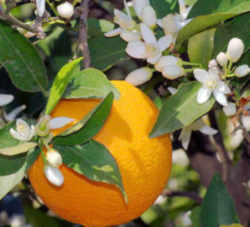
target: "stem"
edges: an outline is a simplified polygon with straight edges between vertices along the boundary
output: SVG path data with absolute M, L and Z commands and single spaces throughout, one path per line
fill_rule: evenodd
M 187 197 L 195 201 L 196 203 L 201 204 L 202 202 L 202 198 L 200 196 L 193 192 L 189 192 L 177 191 L 169 191 L 167 190 L 163 192 L 163 195 L 170 197 Z
M 50 7 L 53 12 L 56 16 L 60 16 L 59 15 L 56 8 L 55 8 L 54 4 L 49 1 L 51 0 L 46 0 L 47 3 Z
M 199 63 L 195 63 L 187 62 L 182 60 L 183 65 L 189 65 L 194 66 L 198 66 L 202 68 L 202 65 Z
M 88 45 L 87 34 L 87 21 L 89 9 L 88 7 L 89 3 L 89 0 L 83 0 L 80 7 L 81 11 L 80 19 L 80 23 L 79 40 L 79 48 L 82 52 L 83 58 L 84 56 L 83 61 L 84 67 L 86 68 L 90 67 L 91 62 L 90 61 L 90 57 Z

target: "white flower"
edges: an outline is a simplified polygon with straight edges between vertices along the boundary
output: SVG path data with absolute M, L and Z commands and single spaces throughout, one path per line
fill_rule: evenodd
M 74 121 L 76 119 L 74 119 L 67 117 L 62 117 L 64 116 L 60 117 L 52 118 L 48 123 L 49 130 L 50 129 L 56 129 L 61 128 Z
M 137 41 L 141 40 L 141 35 L 139 31 L 135 30 L 124 30 L 122 29 L 120 33 L 120 36 L 123 40 L 128 42 Z
M 213 71 L 218 74 L 222 73 L 221 72 L 221 71 L 218 65 L 216 60 L 214 59 L 213 59 L 209 61 L 208 66 L 209 70 Z
M 157 63 L 156 62 L 155 68 L 162 73 L 165 78 L 170 79 L 172 80 L 184 75 L 185 73 L 184 68 L 180 66 L 181 64 L 181 59 L 178 58 L 174 56 L 168 55 L 170 56 L 162 56 Z
M 244 64 L 245 65 L 241 65 L 236 68 L 234 72 L 237 77 L 243 77 L 250 73 L 250 69 L 248 65 Z
M 14 96 L 13 95 L 5 94 L 0 94 L 0 107 L 3 106 L 4 106 L 10 103 L 14 100 Z
M 141 18 L 143 23 L 149 27 L 152 28 L 156 25 L 157 21 L 157 19 L 156 14 L 154 10 L 151 6 L 147 6 L 143 9 L 142 14 L 142 18 Z
M 244 45 L 241 39 L 237 38 L 234 38 L 230 40 L 227 48 L 227 53 L 226 53 L 229 59 L 233 62 L 237 62 L 240 58 L 242 55 L 244 51 Z
M 128 15 L 117 9 L 115 9 L 114 12 L 115 17 L 114 18 L 114 22 L 120 26 L 120 28 L 127 30 L 131 30 L 135 29 L 136 24 L 134 20 L 132 20 L 132 18 Z
M 10 130 L 10 133 L 12 136 L 14 138 L 21 141 L 30 141 L 33 137 L 35 134 L 35 129 L 34 125 L 29 126 L 25 121 L 21 119 L 17 119 L 16 124 L 16 129 L 15 131 L 12 127 Z
M 40 17 L 42 17 L 45 11 L 46 1 L 47 0 L 36 0 L 36 2 L 37 12 Z
M 49 165 L 46 165 L 44 169 L 44 173 L 49 182 L 55 186 L 59 187 L 63 185 L 64 181 L 64 177 L 63 175 L 59 169 Z
M 163 51 L 167 49 L 170 45 L 172 41 L 172 40 L 171 36 L 165 36 L 161 38 L 157 41 L 157 40 L 152 30 L 146 25 L 142 23 L 140 26 L 141 34 L 144 41 L 137 41 L 129 42 L 127 47 L 126 50 L 127 54 L 134 58 L 143 59 L 147 59 L 148 63 L 154 64 L 159 60 L 161 56 Z
M 153 74 L 153 70 L 151 68 L 147 67 L 142 67 L 129 73 L 125 79 L 125 81 L 126 81 L 134 85 L 134 86 L 138 86 L 143 84 L 150 80 L 151 79 Z
M 174 164 L 177 164 L 183 166 L 187 166 L 189 164 L 189 160 L 186 153 L 183 149 L 176 149 L 178 150 L 174 150 L 172 154 L 172 160 Z
M 235 115 L 236 111 L 236 105 L 234 103 L 230 102 L 229 101 L 228 105 L 224 106 L 223 109 L 223 110 L 226 116 L 231 116 Z
M 24 110 L 26 109 L 26 105 L 22 105 L 20 106 L 19 106 L 12 110 L 11 112 L 7 114 L 8 113 L 4 112 L 3 111 L 4 117 L 8 122 L 14 121 L 19 114 Z
M 150 6 L 150 4 L 149 0 L 133 0 L 133 5 L 137 16 L 141 19 L 142 17 L 143 9 L 148 6 Z
M 228 63 L 228 59 L 229 60 L 227 55 L 223 52 L 221 52 L 217 55 L 216 59 L 218 63 L 222 66 L 224 66 Z
M 221 105 L 226 106 L 227 104 L 227 98 L 225 94 L 229 94 L 230 93 L 230 89 L 226 84 L 226 83 L 221 80 L 220 80 L 219 76 L 216 72 L 212 70 L 206 71 L 202 69 L 195 69 L 194 72 L 195 79 L 202 83 L 202 88 L 199 89 L 197 97 L 197 102 L 201 104 L 207 102 L 210 97 L 212 93 L 218 103 L 219 102 Z
M 62 18 L 69 19 L 73 16 L 74 12 L 74 6 L 70 3 L 66 1 L 66 2 L 63 3 L 57 6 L 57 10 L 59 14 Z
M 189 126 L 183 128 L 180 134 L 179 139 L 181 142 L 184 149 L 187 149 L 191 138 L 192 131 L 199 131 L 203 133 L 203 134 L 210 135 L 215 135 L 217 132 L 218 131 L 208 126 L 200 119 L 199 119 L 193 123 Z
M 63 161 L 61 154 L 56 150 L 52 148 L 48 150 L 46 154 L 46 157 L 49 164 L 54 167 L 60 167 L 58 166 L 62 165 Z
M 250 116 L 242 116 L 241 119 L 242 123 L 244 127 L 247 131 L 250 131 Z

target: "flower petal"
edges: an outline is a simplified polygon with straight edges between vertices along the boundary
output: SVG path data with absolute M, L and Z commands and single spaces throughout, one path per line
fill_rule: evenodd
M 172 35 L 167 35 L 163 37 L 162 37 L 158 40 L 158 44 L 161 51 L 165 51 L 168 47 L 169 49 L 169 47 L 173 41 Z
M 45 11 L 45 9 L 46 1 L 44 0 L 36 0 L 36 2 L 37 12 L 40 17 L 42 17 Z
M 209 88 L 205 87 L 203 87 L 199 89 L 197 96 L 197 101 L 199 104 L 203 104 L 203 103 L 207 102 L 210 97 L 212 92 Z
M 143 84 L 148 81 L 152 78 L 153 70 L 148 67 L 143 67 L 129 73 L 125 79 L 125 81 L 126 81 L 134 85 L 134 86 L 138 86 Z
M 213 91 L 213 94 L 217 102 L 224 106 L 228 105 L 227 98 L 223 92 L 221 92 L 216 89 Z
M 143 40 L 147 43 L 156 43 L 157 41 L 155 36 L 153 32 L 148 26 L 143 23 L 141 23 L 140 28 Z
M 207 71 L 202 69 L 194 69 L 193 74 L 194 72 L 194 76 L 196 80 L 202 83 L 206 83 L 209 79 L 209 75 Z
M 179 60 L 178 58 L 174 56 L 169 55 L 167 56 L 162 56 L 155 66 L 156 70 L 161 71 L 159 72 L 163 71 L 163 68 L 168 65 L 175 65 L 177 64 Z
M 122 30 L 121 28 L 117 28 L 115 29 L 105 33 L 104 34 L 105 37 L 113 37 L 119 35 L 120 35 L 120 34 Z
M 162 19 L 162 26 L 165 33 L 166 34 L 177 33 L 179 29 L 177 23 L 176 18 L 174 14 L 170 14 L 166 16 Z
M 25 137 L 12 128 L 11 128 L 9 132 L 13 138 L 14 138 L 21 141 L 26 141 L 26 137 Z
M 237 38 L 232 38 L 229 42 L 227 49 L 227 54 L 231 61 L 233 62 L 237 62 L 241 57 L 244 51 L 244 44 L 241 39 Z
M 181 141 L 183 148 L 187 150 L 188 146 L 190 142 L 191 136 L 192 131 L 188 128 L 183 128 L 178 139 Z
M 161 58 L 161 53 L 158 53 L 158 55 L 152 57 L 148 57 L 147 60 L 148 63 L 153 64 L 155 64 L 158 60 L 159 62 L 160 56 Z
M 49 128 L 52 129 L 56 129 L 61 128 L 70 123 L 74 121 L 75 119 L 70 118 L 66 117 L 58 117 L 51 119 L 49 122 Z
M 9 113 L 7 114 L 6 112 L 2 113 L 4 114 L 4 118 L 9 122 L 14 121 L 19 114 L 24 110 L 26 109 L 26 105 L 22 105 L 20 106 L 19 106 L 14 109 Z
M 183 68 L 177 65 L 168 65 L 164 67 L 162 73 L 165 78 L 170 79 L 172 80 L 184 75 L 184 71 Z
M 225 106 L 224 105 L 223 110 L 226 116 L 231 116 L 235 115 L 236 111 L 236 107 L 235 103 L 229 102 L 228 105 Z
M 134 58 L 141 59 L 145 59 L 147 57 L 146 48 L 145 44 L 143 42 L 139 41 L 132 41 L 134 42 L 129 42 L 127 46 L 126 51 L 128 55 Z
M 4 94 L 0 94 L 0 106 L 3 106 L 8 104 L 12 102 L 14 98 L 14 96 L 12 95 Z
M 217 91 L 221 92 L 225 94 L 229 94 L 231 91 L 227 84 L 225 82 L 221 81 L 219 81 L 217 85 L 216 90 L 219 90 Z
M 143 9 L 142 14 L 142 20 L 144 24 L 151 28 L 152 28 L 156 25 L 157 21 L 157 19 L 156 14 L 154 9 L 149 5 L 150 6 L 147 6 Z
M 29 127 L 28 123 L 21 119 L 17 119 L 16 124 L 16 129 L 19 134 L 24 138 L 27 140 L 29 140 L 28 137 L 29 139 L 30 131 L 30 125 Z
M 136 31 L 122 30 L 120 34 L 120 37 L 124 40 L 128 42 L 138 41 L 142 38 L 141 37 L 140 33 Z
M 209 135 L 214 135 L 218 133 L 218 131 L 217 130 L 210 127 L 206 125 L 205 125 L 198 130 L 204 134 Z
M 141 18 L 143 9 L 147 6 L 150 5 L 149 0 L 133 0 L 133 4 L 136 14 L 139 18 Z
M 46 165 L 44 169 L 44 173 L 49 182 L 54 185 L 59 187 L 62 186 L 63 182 L 64 182 L 64 178 L 60 170 L 59 169 L 49 165 Z

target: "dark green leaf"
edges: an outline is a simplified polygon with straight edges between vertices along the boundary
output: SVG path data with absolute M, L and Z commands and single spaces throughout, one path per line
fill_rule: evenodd
M 8 72 L 11 79 L 15 86 L 21 90 L 29 92 L 34 92 L 43 91 L 45 94 L 48 85 L 48 81 L 46 73 L 46 69 L 38 53 L 31 43 L 23 36 L 18 32 L 10 27 L 9 25 L 2 21 L 0 21 L 0 63 L 5 67 Z
M 64 133 L 67 136 L 58 136 L 53 140 L 55 144 L 75 145 L 84 143 L 91 139 L 94 135 L 96 135 L 103 126 L 106 120 L 109 115 L 112 105 L 113 101 L 113 95 L 111 92 L 99 105 L 82 119 L 79 123 L 75 125 Z M 68 134 L 72 132 L 74 133 L 70 134 Z
M 68 87 L 64 96 L 64 98 L 70 99 L 79 98 L 102 98 L 104 97 L 111 92 L 114 94 L 116 99 L 120 98 L 119 97 L 119 92 L 106 77 L 105 74 L 98 70 L 93 68 L 89 68 L 75 74 L 72 83 Z
M 201 86 L 200 82 L 189 82 L 184 84 L 179 88 L 177 93 L 168 98 L 161 109 L 156 123 L 150 134 L 150 138 L 155 137 L 162 135 L 166 133 L 170 133 L 189 125 L 194 121 L 206 113 L 212 108 L 214 103 L 214 99 L 210 98 L 206 103 L 202 104 L 198 104 L 196 98 L 197 100 L 197 93 Z
M 201 219 L 202 227 L 217 227 L 221 225 L 227 225 L 235 223 L 239 223 L 239 222 L 236 211 L 234 205 L 234 203 L 225 186 L 221 179 L 220 175 L 216 174 L 213 178 L 208 188 L 208 190 L 202 204 L 201 215 Z
M 50 95 L 47 104 L 45 114 L 50 114 L 53 109 L 58 102 L 65 91 L 67 86 L 72 79 L 75 73 L 79 71 L 80 69 L 79 65 L 82 58 L 78 58 L 70 62 L 63 66 L 59 72 L 54 80 L 53 84 L 50 91 Z
M 114 29 L 115 25 L 111 22 L 107 20 L 101 19 L 97 20 L 99 19 L 93 18 L 89 18 L 88 21 L 88 35 L 92 37 L 103 36 L 103 33 L 108 32 Z
M 15 124 L 17 123 L 13 122 L 6 125 L 6 126 L 0 129 L 0 149 L 3 148 L 5 148 L 15 146 L 21 143 L 20 142 L 20 141 L 15 139 L 11 136 L 9 132 L 11 128 L 15 128 Z
M 110 38 L 106 38 L 103 36 L 91 39 L 88 41 L 91 59 L 91 65 L 94 67 L 103 71 L 108 69 L 114 65 L 124 60 L 125 60 L 129 59 L 125 51 L 127 43 L 123 41 L 120 37 Z
M 126 199 L 126 194 L 124 190 L 120 173 L 117 164 L 115 160 L 106 148 L 101 144 L 92 140 L 82 145 L 66 146 L 54 145 L 54 148 L 60 152 L 63 158 L 63 162 L 70 168 L 71 168 L 78 173 L 83 175 L 93 181 L 102 182 L 116 185 L 120 189 L 123 194 L 125 201 Z
M 222 51 L 226 51 L 229 42 L 231 38 L 237 37 L 241 39 L 244 43 L 245 47 L 245 52 L 249 51 L 250 45 L 250 38 L 248 30 L 249 30 L 250 24 L 250 13 L 246 13 L 248 14 L 241 15 L 226 23 L 222 24 L 217 27 L 214 39 L 214 58 L 218 53 Z M 249 63 L 249 62 L 250 61 L 246 62 Z
M 226 13 L 230 12 L 233 13 L 238 14 L 249 11 L 250 7 L 250 2 L 247 0 L 214 0 L 210 1 L 204 0 L 198 0 L 197 2 L 191 10 L 188 16 L 189 18 L 193 18 L 198 16 L 203 15 L 225 12 Z
M 191 213 L 190 217 L 192 222 L 192 227 L 202 227 L 200 222 L 200 218 L 201 208 L 199 205 L 198 207 L 194 208 Z
M 171 13 L 178 13 L 179 11 L 179 9 L 178 0 L 150 0 L 150 3 L 156 12 L 157 16 L 157 18 L 162 18 Z
M 215 29 L 210 29 L 203 32 L 197 34 L 190 38 L 188 42 L 188 53 L 190 61 L 195 63 L 199 63 L 205 68 L 209 67 L 208 66 L 208 63 L 211 59 L 213 52 L 214 41 L 214 37 Z
M 27 156 L 26 157 L 26 170 L 30 170 L 29 169 L 37 159 L 39 156 L 41 152 L 41 149 L 38 147 L 36 147 L 36 148 L 28 152 Z

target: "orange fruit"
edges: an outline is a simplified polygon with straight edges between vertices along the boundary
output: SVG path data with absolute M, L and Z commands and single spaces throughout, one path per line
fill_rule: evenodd
M 63 218 L 69 221 L 91 227 L 100 227 L 123 224 L 139 216 L 148 208 L 149 208 L 164 188 L 170 175 L 172 147 L 168 134 L 154 139 L 147 137 L 155 122 L 158 114 L 158 110 L 152 102 L 145 94 L 135 87 L 124 81 L 112 81 L 113 85 L 120 91 L 121 96 L 119 100 L 114 100 L 111 112 L 103 127 L 93 139 L 105 145 L 116 160 L 121 173 L 124 187 L 128 197 L 128 203 L 126 204 L 120 191 L 116 186 L 104 183 L 96 182 L 92 181 L 68 168 L 63 164 L 60 169 L 64 176 L 64 185 L 60 187 L 52 186 L 44 176 L 43 169 L 44 165 L 41 157 L 38 158 L 30 169 L 29 174 L 29 178 L 36 192 L 50 209 Z M 94 99 L 78 99 L 74 100 L 61 100 L 52 113 L 52 117 L 61 116 L 66 116 L 79 120 L 98 104 L 100 100 Z M 62 130 L 52 131 L 56 135 Z

